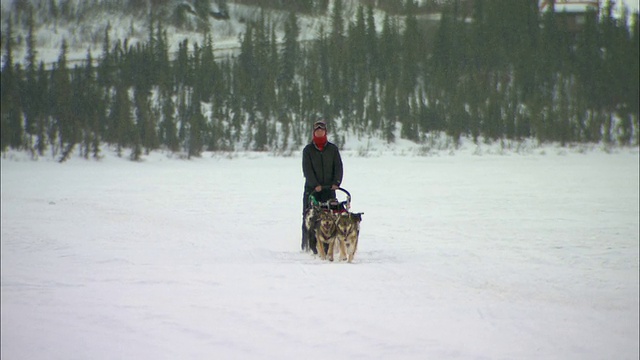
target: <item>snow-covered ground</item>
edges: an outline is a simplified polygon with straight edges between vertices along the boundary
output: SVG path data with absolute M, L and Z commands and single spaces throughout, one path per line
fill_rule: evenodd
M 154 153 L 139 164 L 108 154 L 99 162 L 74 158 L 63 165 L 47 159 L 33 161 L 13 152 L 1 159 L 1 359 L 540 359 L 639 359 L 639 156 L 637 148 L 604 152 L 597 148 L 581 152 L 550 147 L 521 153 L 470 149 L 415 157 L 411 152 L 376 151 L 363 158 L 363 150 L 343 150 L 345 169 L 344 187 L 351 192 L 353 212 L 364 212 L 359 249 L 353 264 L 324 262 L 300 250 L 302 174 L 300 156 L 276 157 L 266 154 L 211 155 L 188 161 Z

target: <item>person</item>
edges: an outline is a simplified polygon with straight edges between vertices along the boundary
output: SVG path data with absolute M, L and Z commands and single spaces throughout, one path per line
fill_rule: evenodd
M 314 123 L 312 141 L 303 149 L 302 156 L 302 168 L 305 179 L 303 199 L 303 227 L 302 249 L 306 250 L 310 247 L 313 252 L 316 253 L 315 246 L 309 246 L 304 224 L 304 213 L 310 205 L 309 197 L 312 193 L 314 197 L 318 202 L 324 202 L 328 200 L 337 198 L 335 190 L 339 189 L 343 176 L 343 163 L 337 146 L 327 140 L 327 125 L 325 121 L 319 120 Z

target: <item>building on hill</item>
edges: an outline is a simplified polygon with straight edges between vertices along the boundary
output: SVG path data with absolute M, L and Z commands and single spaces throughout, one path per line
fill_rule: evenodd
M 539 5 L 540 13 L 542 14 L 548 11 L 553 11 L 555 12 L 560 24 L 564 26 L 571 32 L 580 32 L 583 28 L 589 17 L 597 17 L 598 15 L 600 5 L 598 0 L 540 0 Z

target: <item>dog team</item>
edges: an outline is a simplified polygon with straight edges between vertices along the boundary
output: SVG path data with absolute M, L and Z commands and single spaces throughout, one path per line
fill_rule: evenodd
M 313 125 L 311 142 L 304 147 L 302 154 L 302 168 L 305 179 L 303 202 L 302 250 L 310 250 L 319 255 L 321 259 L 333 261 L 335 248 L 339 248 L 341 260 L 352 261 L 357 248 L 362 213 L 349 213 L 350 194 L 340 187 L 343 176 L 343 163 L 337 146 L 327 140 L 327 123 L 323 120 L 318 120 Z M 339 203 L 336 198 L 336 190 L 341 190 L 347 194 L 347 201 Z
M 323 260 L 333 261 L 336 247 L 339 249 L 340 260 L 345 261 L 352 262 L 356 253 L 360 228 L 360 223 L 362 219 L 362 213 L 336 212 L 330 209 L 324 209 L 317 205 L 313 205 L 306 210 L 304 221 L 304 227 L 306 232 L 307 248 L 311 250 Z M 303 242 L 303 250 L 306 246 Z

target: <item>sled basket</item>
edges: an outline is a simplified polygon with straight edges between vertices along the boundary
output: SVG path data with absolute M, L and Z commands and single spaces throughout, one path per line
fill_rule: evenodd
M 316 206 L 325 211 L 331 211 L 335 213 L 340 213 L 349 212 L 350 209 L 351 197 L 350 193 L 345 189 L 339 188 L 335 191 L 342 191 L 346 196 L 346 200 L 340 201 L 336 198 L 328 200 L 324 202 L 318 202 L 312 193 L 309 197 L 309 201 L 312 206 Z

